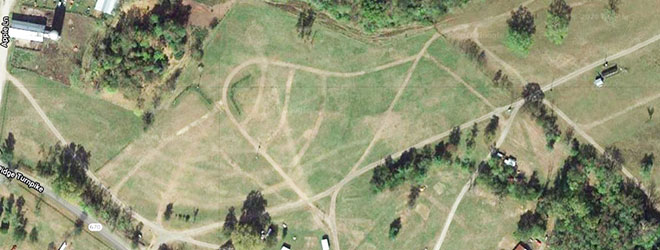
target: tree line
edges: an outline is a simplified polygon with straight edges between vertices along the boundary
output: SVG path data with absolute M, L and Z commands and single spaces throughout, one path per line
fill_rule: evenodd
M 554 145 L 561 135 L 561 131 L 557 123 L 557 116 L 552 112 L 548 112 L 546 106 L 543 102 L 545 95 L 543 91 L 538 83 L 528 83 L 523 87 L 522 96 L 525 101 L 523 108 L 531 114 L 543 128 L 546 139 L 546 146 L 550 149 L 554 148 Z
M 13 241 L 19 242 L 24 240 L 28 236 L 30 242 L 37 242 L 39 237 L 38 229 L 34 225 L 28 234 L 27 230 L 28 222 L 24 208 L 26 201 L 22 195 L 17 198 L 11 193 L 6 200 L 4 196 L 0 196 L 0 233 L 7 234 L 10 230 L 11 225 L 13 222 L 12 235 Z
M 315 0 L 306 0 L 315 8 L 327 13 L 334 18 L 340 21 L 354 23 L 367 32 L 376 32 L 382 29 L 396 27 L 413 23 L 430 24 L 434 23 L 437 19 L 449 11 L 449 9 L 462 6 L 470 0 L 401 0 L 397 1 L 383 0 L 359 0 L 337 1 Z

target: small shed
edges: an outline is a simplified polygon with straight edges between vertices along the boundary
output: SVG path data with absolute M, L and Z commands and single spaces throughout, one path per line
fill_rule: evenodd
M 620 72 L 620 69 L 617 64 L 615 64 L 607 68 L 602 71 L 601 70 L 600 76 L 601 74 L 602 78 L 607 78 L 612 76 Z
M 291 248 L 291 246 L 289 244 L 285 243 L 284 242 L 281 248 L 281 250 L 290 250 Z
M 60 246 L 58 249 L 59 250 L 64 250 L 66 249 L 68 245 L 67 244 L 65 240 Z
M 330 247 L 328 235 L 324 235 L 322 238 L 321 242 L 321 246 L 322 250 L 330 250 Z
M 594 85 L 599 88 L 603 86 L 604 82 L 603 83 L 603 78 L 600 74 L 598 75 L 597 75 L 594 81 Z

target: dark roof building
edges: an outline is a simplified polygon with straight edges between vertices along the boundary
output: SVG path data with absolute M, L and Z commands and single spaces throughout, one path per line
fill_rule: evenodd
M 42 33 L 46 31 L 47 18 L 42 16 L 27 15 L 16 13 L 12 13 L 12 17 L 11 28 L 19 29 L 29 31 L 38 32 L 42 32 Z
M 513 250 L 532 250 L 529 246 L 521 241 L 522 242 L 520 242 L 515 246 Z
M 614 75 L 618 73 L 619 72 L 619 68 L 617 64 L 615 64 L 610 67 L 607 68 L 600 73 L 602 77 L 606 78 Z

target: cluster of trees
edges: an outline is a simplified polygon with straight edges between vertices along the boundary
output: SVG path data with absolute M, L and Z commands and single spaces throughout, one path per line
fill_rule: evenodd
M 560 139 L 561 131 L 557 123 L 557 116 L 552 112 L 548 112 L 546 106 L 543 102 L 545 95 L 538 83 L 528 83 L 523 88 L 522 95 L 525 101 L 524 106 L 532 115 L 543 128 L 546 139 L 546 146 L 550 149 L 554 148 L 556 141 Z
M 572 9 L 564 0 L 553 0 L 549 7 L 546 19 L 546 30 L 545 35 L 553 44 L 560 45 L 568 34 L 568 27 L 571 19 L 571 15 Z
M 13 160 L 14 152 L 15 145 L 16 141 L 14 137 L 13 133 L 9 132 L 7 137 L 4 142 L 0 147 L 0 160 L 5 163 L 7 164 L 11 164 Z
M 0 197 L 0 215 L 2 218 L 0 221 L 0 233 L 5 234 L 9 232 L 11 224 L 14 224 L 12 232 L 12 236 L 15 241 L 23 241 L 28 236 L 27 227 L 28 220 L 25 215 L 26 211 L 23 210 L 26 201 L 22 195 L 17 198 L 15 198 L 14 194 L 10 194 L 7 198 L 3 197 Z M 32 242 L 38 242 L 38 229 L 34 225 L 29 233 L 29 240 Z M 17 210 L 13 211 L 14 206 Z
M 520 216 L 519 222 L 517 224 L 517 230 L 513 234 L 516 239 L 523 241 L 525 241 L 531 238 L 536 239 L 540 239 L 545 235 L 547 223 L 547 219 L 544 215 L 539 213 L 535 211 L 528 210 Z
M 493 137 L 499 126 L 499 116 L 495 115 L 493 115 L 489 121 L 489 122 L 484 130 L 484 135 L 489 141 Z
M 529 178 L 523 173 L 518 171 L 513 167 L 504 164 L 502 159 L 491 158 L 489 161 L 482 161 L 479 165 L 479 174 L 477 179 L 477 183 L 481 183 L 487 186 L 496 194 L 500 196 L 512 195 L 514 198 L 522 200 L 534 200 L 540 195 L 543 190 L 543 187 L 538 178 L 535 170 Z
M 140 227 L 133 227 L 132 213 L 130 208 L 126 208 L 116 202 L 113 198 L 111 193 L 101 184 L 90 179 L 87 174 L 91 153 L 85 150 L 84 146 L 72 142 L 68 145 L 62 146 L 58 143 L 50 147 L 48 151 L 36 165 L 36 171 L 41 176 L 48 177 L 55 176 L 54 182 L 56 191 L 69 195 L 79 195 L 86 206 L 94 210 L 106 223 L 114 228 L 118 228 L 124 232 L 130 238 L 139 233 Z M 79 219 L 81 225 L 84 219 Z
M 473 60 L 475 60 L 478 64 L 483 66 L 487 63 L 487 59 L 485 51 L 480 48 L 476 42 L 475 42 L 471 39 L 466 39 L 459 42 L 459 47 L 467 56 Z
M 86 183 L 80 196 L 85 204 L 90 208 L 110 226 L 117 228 L 126 233 L 126 235 L 130 235 L 134 234 L 132 212 L 129 207 L 128 209 L 115 202 L 109 190 L 100 184 L 92 181 Z
M 257 250 L 266 248 L 268 246 L 272 246 L 276 243 L 278 230 L 277 225 L 271 223 L 271 218 L 269 214 L 266 210 L 267 202 L 260 191 L 251 191 L 242 205 L 240 217 L 237 219 L 234 207 L 230 207 L 223 226 L 223 234 L 230 236 L 230 240 L 226 243 L 227 247 L 231 246 L 237 250 Z
M 398 186 L 408 180 L 412 180 L 416 183 L 420 183 L 424 180 L 433 161 L 451 161 L 451 153 L 448 149 L 448 145 L 443 140 L 434 146 L 428 145 L 424 146 L 421 150 L 412 147 L 406 151 L 395 161 L 389 156 L 386 157 L 384 163 L 379 165 L 374 170 L 370 182 L 375 192 L 380 192 L 387 188 L 393 188 Z
M 427 24 L 433 23 L 439 17 L 446 13 L 451 8 L 460 7 L 470 0 L 400 0 L 396 1 L 388 0 L 355 0 L 339 1 L 317 0 L 306 0 L 319 9 L 327 12 L 336 19 L 349 22 L 354 21 L 366 31 L 371 32 L 377 31 L 384 28 L 390 28 L 415 22 Z
M 307 8 L 300 12 L 299 15 L 298 20 L 296 26 L 296 28 L 300 38 L 304 40 L 306 39 L 310 39 L 311 37 L 312 31 L 312 27 L 314 23 L 316 16 L 316 12 L 311 8 Z
M 37 162 L 36 169 L 39 175 L 49 177 L 55 174 L 55 190 L 68 194 L 73 194 L 78 192 L 87 184 L 88 180 L 87 171 L 91 154 L 88 150 L 87 152 L 84 147 L 73 142 L 62 147 L 59 142 L 55 145 L 50 147 L 48 152 L 43 156 L 45 157 Z
M 654 208 L 652 199 L 636 184 L 629 180 L 625 180 L 620 174 L 622 165 L 625 161 L 617 148 L 607 147 L 603 155 L 599 155 L 594 147 L 589 144 L 582 144 L 573 138 L 571 149 L 571 153 L 565 160 L 551 188 L 546 190 L 538 201 L 536 211 L 541 219 L 525 219 L 529 225 L 517 228 L 520 235 L 533 234 L 540 228 L 545 228 L 543 218 L 556 218 L 553 231 L 548 242 L 553 248 L 562 249 L 652 249 L 660 243 L 660 213 Z
M 90 63 L 90 76 L 96 87 L 108 87 L 114 89 L 122 89 L 125 95 L 137 98 L 144 87 L 150 82 L 158 79 L 169 66 L 169 61 L 173 58 L 180 59 L 184 56 L 187 37 L 186 25 L 190 12 L 190 6 L 182 4 L 181 0 L 161 0 L 152 10 L 145 14 L 142 10 L 132 9 L 127 12 L 122 12 L 119 23 L 105 33 L 105 36 L 94 49 L 93 54 L 96 62 Z
M 509 76 L 500 69 L 498 69 L 495 73 L 493 77 L 492 81 L 496 87 L 502 87 L 507 89 L 511 89 L 512 87 L 512 83 L 509 79 Z
M 518 9 L 511 12 L 511 17 L 507 20 L 508 28 L 505 45 L 515 53 L 523 56 L 527 55 L 533 43 L 533 36 L 536 32 L 536 28 L 533 14 L 529 11 L 527 7 L 520 6 Z

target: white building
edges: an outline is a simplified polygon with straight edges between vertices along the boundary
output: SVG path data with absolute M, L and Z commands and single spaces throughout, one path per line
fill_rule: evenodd
M 517 160 L 516 158 L 512 156 L 509 156 L 504 159 L 504 164 L 508 166 L 514 167 L 514 169 L 517 165 Z
M 43 16 L 28 15 L 17 13 L 12 13 L 12 18 L 8 33 L 11 38 L 29 41 L 42 42 L 46 39 L 54 40 L 58 40 L 62 31 L 66 9 L 65 5 L 60 1 L 56 7 L 55 10 L 51 26 L 47 26 L 47 18 Z
M 330 250 L 330 246 L 328 236 L 326 235 L 324 235 L 321 241 L 321 244 L 322 250 Z
M 97 0 L 94 9 L 100 12 L 107 14 L 112 14 L 112 12 L 114 9 L 117 3 L 117 0 Z

